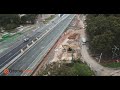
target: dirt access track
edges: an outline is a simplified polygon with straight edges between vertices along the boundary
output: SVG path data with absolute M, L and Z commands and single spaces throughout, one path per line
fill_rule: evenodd
M 115 69 L 104 67 L 95 61 L 89 54 L 87 51 L 87 47 L 86 46 L 80 46 L 80 45 L 78 46 L 79 43 L 78 43 L 79 41 L 78 41 L 79 39 L 77 39 L 77 36 L 79 38 L 80 36 L 82 37 L 82 36 L 85 36 L 84 28 L 83 28 L 84 24 L 83 24 L 83 21 L 80 20 L 80 17 L 77 14 L 73 21 L 71 23 L 67 29 L 66 32 L 65 31 L 63 35 L 61 35 L 60 39 L 56 43 L 48 53 L 40 64 L 34 72 L 34 73 L 31 75 L 36 76 L 37 74 L 43 70 L 44 70 L 47 64 L 53 63 L 52 62 L 58 62 L 58 61 L 61 61 L 62 59 L 66 59 L 66 61 L 71 61 L 71 56 L 72 56 L 71 53 L 68 52 L 65 52 L 62 46 L 62 44 L 64 46 L 64 45 L 66 46 L 72 44 L 74 45 L 74 47 L 77 47 L 73 49 L 75 50 L 75 52 L 77 52 L 77 53 L 74 54 L 73 56 L 74 56 L 74 58 L 80 57 L 77 54 L 79 54 L 81 58 L 83 58 L 82 60 L 88 64 L 88 66 L 91 68 L 91 70 L 95 71 L 96 72 L 97 76 L 120 76 L 120 69 L 117 70 Z M 80 52 L 81 54 L 79 54 L 79 46 L 81 47 Z M 76 43 L 76 44 L 78 47 L 75 46 L 74 44 Z M 73 36 L 76 35 L 76 36 Z M 64 47 L 67 48 L 67 47 Z M 78 53 L 77 50 L 78 50 Z M 75 42 L 73 43 L 73 42 Z M 76 54 L 76 56 L 75 55 Z M 79 34 L 80 33 L 80 34 Z M 78 34 L 78 35 L 77 34 Z M 71 45 L 72 46 L 72 45 Z M 73 48 L 73 47 L 72 48 Z M 63 51 L 63 52 L 62 52 Z M 61 52 L 62 52 L 62 53 Z M 63 54 L 64 53 L 64 54 Z M 82 57 L 81 57 L 82 56 Z

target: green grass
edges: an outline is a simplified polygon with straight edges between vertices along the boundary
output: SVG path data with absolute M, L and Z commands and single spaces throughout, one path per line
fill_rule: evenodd
M 1 40 L 0 38 L 0 42 L 4 42 L 3 41 L 10 43 L 8 42 L 12 42 L 17 39 L 20 35 L 29 31 L 31 31 L 37 27 L 33 26 L 32 28 L 24 31 L 25 32 L 20 32 L 16 34 L 11 36 L 10 34 L 3 36 Z
M 93 73 L 87 65 L 82 63 L 75 63 L 71 69 L 71 75 L 85 76 L 92 76 L 93 74 Z
M 4 38 L 0 40 L 0 42 L 4 41 L 11 42 L 15 40 L 16 40 L 17 37 L 21 35 L 21 33 L 18 33 L 12 36 L 8 35 L 10 36 L 2 37 Z
M 7 40 L 9 42 L 13 41 L 17 39 L 17 37 L 18 37 L 22 34 L 17 34 L 9 38 L 4 39 Z
M 103 66 L 113 68 L 119 68 L 120 66 L 120 62 L 116 63 L 118 62 L 112 62 L 110 63 L 102 64 Z
M 77 62 L 67 63 L 61 63 L 60 65 L 62 66 L 60 68 L 58 67 L 59 65 L 58 63 L 54 63 L 51 67 L 51 65 L 48 65 L 46 69 L 41 73 L 38 74 L 38 76 L 42 76 L 47 74 L 48 72 L 52 73 L 48 76 L 90 76 L 94 75 L 93 71 L 91 71 L 89 67 L 85 64 L 79 61 L 75 61 Z M 51 68 L 52 67 L 54 68 Z

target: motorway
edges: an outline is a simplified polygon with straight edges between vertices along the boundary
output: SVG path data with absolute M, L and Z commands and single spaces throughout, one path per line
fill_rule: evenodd
M 28 42 L 24 42 L 22 39 L 19 45 L 18 43 L 18 46 L 15 47 L 11 50 L 3 55 L 0 55 L 0 69 L 4 66 L 14 58 L 19 54 L 21 53 L 21 49 L 26 47 L 27 45 L 27 44 L 31 43 L 31 41 L 35 39 L 38 35 L 40 35 L 44 34 L 46 29 L 49 29 L 47 28 L 51 26 L 55 23 L 51 23 L 47 25 L 42 28 L 43 29 L 39 28 L 35 31 L 37 32 L 33 32 Z M 58 22 L 59 18 L 57 18 L 59 17 L 55 18 L 55 22 Z
M 37 64 L 34 64 L 33 62 L 37 63 L 36 62 L 38 55 L 39 56 L 41 56 L 41 59 L 39 60 L 42 60 L 42 58 L 44 55 L 51 47 L 55 42 L 57 37 L 58 39 L 67 27 L 71 21 L 71 17 L 72 18 L 75 16 L 73 15 L 65 15 L 59 19 L 58 18 L 53 22 L 55 23 L 51 23 L 42 29 L 38 31 L 37 32 L 36 34 L 32 36 L 28 42 L 25 42 L 20 45 L 7 54 L 0 58 L 0 68 L 1 68 L 11 60 L 16 57 L 19 53 L 21 53 L 20 49 L 26 47 L 27 44 L 31 43 L 31 41 L 35 39 L 37 37 L 41 38 L 36 44 L 27 51 L 13 63 L 8 67 L 9 69 L 14 70 L 25 70 L 32 64 L 32 66 Z M 22 72 L 12 72 L 7 76 L 18 76 L 22 75 Z M 1 75 L 4 76 L 3 72 L 2 71 Z M 44 37 L 41 37 L 42 36 Z

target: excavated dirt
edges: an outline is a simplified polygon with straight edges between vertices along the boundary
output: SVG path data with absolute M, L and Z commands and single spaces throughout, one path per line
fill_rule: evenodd
M 80 32 L 81 28 L 80 23 L 80 19 L 78 15 L 76 15 L 76 16 L 71 23 L 67 29 L 65 33 L 64 31 L 64 33 L 59 39 L 56 43 L 48 53 L 40 64 L 35 71 L 33 75 L 34 76 L 41 72 L 41 71 L 45 69 L 46 65 L 54 62 L 60 62 L 62 60 L 67 60 L 65 61 L 69 63 L 70 62 L 71 62 L 73 56 L 73 59 L 77 59 L 80 58 L 80 41 L 79 43 L 80 39 L 79 41 L 80 37 Z M 73 55 L 72 52 L 68 52 L 67 50 L 69 47 L 73 49 L 71 50 L 74 50 Z

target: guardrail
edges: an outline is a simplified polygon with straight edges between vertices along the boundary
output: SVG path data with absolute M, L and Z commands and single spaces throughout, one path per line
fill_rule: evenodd
M 30 46 L 29 45 L 28 43 L 27 46 L 28 46 L 30 47 L 25 48 L 25 50 L 21 49 L 21 53 L 18 55 L 12 60 L 2 68 L 0 69 L 0 73 L 6 68 L 10 66 L 10 65 L 15 63 L 16 61 L 16 59 L 20 58 L 20 57 L 29 51 L 31 47 L 35 46 L 37 43 L 36 44 L 33 40 L 32 42 L 33 42 Z M 53 28 L 57 26 L 61 21 L 68 17 L 67 15 L 66 17 L 62 19 L 56 24 L 54 24 L 56 25 L 52 27 L 50 31 L 47 31 L 47 32 L 43 34 L 41 38 L 37 38 L 36 42 L 40 40 L 44 37 L 46 37 L 44 36 L 51 32 Z
M 0 59 L 2 57 L 11 51 L 16 48 L 24 42 L 21 41 L 17 42 L 13 47 L 9 47 L 12 49 L 8 49 L 1 53 L 0 54 Z M 26 28 L 31 29 L 35 27 L 25 26 L 27 27 L 23 27 L 20 29 L 26 29 Z M 50 21 L 49 24 L 51 24 L 53 20 L 54 21 L 57 17 L 56 17 Z M 46 25 L 41 28 L 40 29 L 41 30 L 45 28 L 45 27 L 49 25 Z M 38 28 L 34 29 L 36 30 L 40 28 Z M 29 27 L 30 28 L 28 28 L 28 27 Z
M 41 64 L 42 60 L 47 54 L 56 42 L 60 37 L 65 30 L 73 19 L 75 15 L 73 17 L 68 24 L 66 24 L 61 32 L 62 33 L 60 33 L 54 37 L 57 37 L 51 41 L 46 47 L 38 56 L 29 66 L 26 70 L 33 70 L 34 71 L 37 67 L 39 64 L 40 62 Z M 21 76 L 27 76 L 33 74 L 31 73 L 27 72 L 29 73 L 22 73 Z

